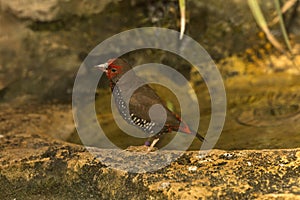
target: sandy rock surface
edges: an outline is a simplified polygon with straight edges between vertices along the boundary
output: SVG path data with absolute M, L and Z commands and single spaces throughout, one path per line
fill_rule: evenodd
M 82 146 L 68 143 L 52 138 L 46 133 L 50 131 L 49 127 L 63 128 L 67 125 L 70 108 L 64 105 L 56 106 L 45 105 L 33 111 L 30 107 L 16 108 L 2 106 L 0 117 L 0 177 L 1 199 L 126 199 L 197 199 L 201 198 L 216 199 L 299 199 L 300 187 L 300 149 L 227 151 L 213 150 L 206 155 L 197 151 L 186 152 L 162 169 L 148 173 L 129 173 L 133 166 L 137 167 L 144 163 L 149 163 L 154 160 L 160 160 L 167 156 L 177 155 L 178 151 L 159 151 L 148 154 L 137 152 L 132 152 L 109 149 L 92 149 L 102 157 L 99 159 Z M 52 116 L 58 116 L 66 122 L 61 123 Z M 52 115 L 44 115 L 47 111 L 53 113 Z M 124 170 L 119 170 L 121 165 Z M 18 126 L 15 123 L 24 125 Z

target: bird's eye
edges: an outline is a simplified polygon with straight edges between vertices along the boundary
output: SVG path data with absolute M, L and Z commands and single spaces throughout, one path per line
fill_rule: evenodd
M 113 68 L 110 70 L 113 72 L 117 72 L 117 69 Z

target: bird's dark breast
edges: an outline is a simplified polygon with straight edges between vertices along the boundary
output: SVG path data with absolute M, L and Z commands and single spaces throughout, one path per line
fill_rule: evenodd
M 149 108 L 150 110 L 149 104 L 143 104 L 143 102 L 136 102 L 135 99 L 136 97 L 135 92 L 130 99 L 129 104 L 129 110 L 123 97 L 122 92 L 116 85 L 113 90 L 113 95 L 115 102 L 116 105 L 119 112 L 122 117 L 126 122 L 139 128 L 149 135 L 154 135 L 157 131 L 158 124 L 154 122 L 151 122 L 151 120 L 148 114 Z

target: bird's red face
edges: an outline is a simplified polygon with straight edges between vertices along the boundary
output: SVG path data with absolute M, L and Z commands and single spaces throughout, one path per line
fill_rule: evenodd
M 118 75 L 120 75 L 122 72 L 122 67 L 119 63 L 118 65 L 117 59 L 109 59 L 106 63 L 96 66 L 98 68 L 104 72 L 105 72 L 107 77 L 111 80 Z
M 115 59 L 111 59 L 107 61 L 107 67 L 105 71 L 103 72 L 105 72 L 107 77 L 111 80 L 112 79 L 116 76 L 122 73 L 122 66 L 118 65 L 115 61 L 117 60 Z
M 117 59 L 111 59 L 106 62 L 106 63 L 95 66 L 95 67 L 100 69 L 101 70 L 106 73 L 106 75 L 112 84 L 113 83 L 117 83 L 126 72 L 131 71 L 132 71 L 131 74 L 135 73 L 131 70 L 131 66 L 124 60 L 120 58 L 115 58 Z

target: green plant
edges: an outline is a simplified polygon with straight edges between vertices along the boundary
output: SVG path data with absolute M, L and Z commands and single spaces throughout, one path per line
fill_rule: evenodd
M 273 35 L 270 30 L 264 16 L 258 3 L 258 0 L 248 0 L 248 4 L 256 21 L 256 22 L 264 32 L 265 33 L 267 38 L 274 47 L 278 50 L 282 52 L 286 52 L 285 51 L 283 47 Z M 273 20 L 272 24 L 279 22 L 284 39 L 286 45 L 291 54 L 292 50 L 284 22 L 282 15 L 282 13 L 287 11 L 290 8 L 296 3 L 296 0 L 291 0 L 287 2 L 286 3 L 281 9 L 279 0 L 274 0 L 274 2 L 276 9 L 277 15 L 275 19 Z
M 182 39 L 184 34 L 185 28 L 186 19 L 185 18 L 185 0 L 179 0 L 179 5 L 181 18 L 180 23 L 181 21 L 180 26 L 180 40 Z

